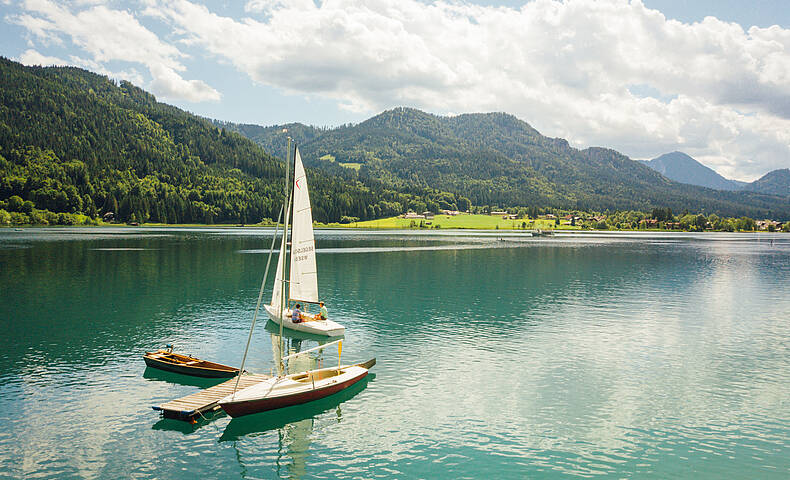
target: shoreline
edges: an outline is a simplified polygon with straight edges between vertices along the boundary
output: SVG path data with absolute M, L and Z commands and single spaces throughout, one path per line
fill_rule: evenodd
M 598 231 L 633 232 L 753 232 L 757 231 L 776 232 L 790 232 L 790 222 L 767 220 L 757 220 L 746 217 L 737 218 L 686 214 L 669 217 L 658 212 L 656 218 L 640 212 L 621 212 L 584 218 L 571 214 L 560 217 L 553 214 L 541 215 L 535 218 L 525 216 L 520 218 L 515 214 L 455 213 L 432 214 L 426 212 L 421 215 L 411 213 L 398 216 L 361 221 L 355 217 L 347 218 L 345 222 L 313 222 L 313 228 L 336 229 L 396 230 L 469 230 L 540 233 L 547 232 Z M 169 227 L 202 229 L 219 228 L 271 228 L 276 225 L 271 219 L 265 218 L 256 223 L 244 224 L 237 221 L 222 223 L 181 223 L 175 224 L 108 221 L 80 214 L 43 214 L 39 211 L 34 211 L 35 215 L 30 216 L 14 212 L 12 217 L 0 221 L 0 226 L 15 228 L 62 226 L 132 227 L 155 228 Z
M 379 226 L 338 225 L 313 224 L 315 230 L 358 230 L 404 232 L 418 232 L 435 233 L 461 231 L 499 232 L 511 235 L 515 233 L 532 234 L 538 230 L 550 236 L 555 233 L 569 234 L 604 233 L 734 233 L 772 233 L 779 234 L 790 233 L 779 230 L 773 232 L 766 230 L 738 230 L 730 232 L 719 230 L 705 230 L 701 231 L 673 229 L 609 229 L 605 230 L 599 229 L 568 228 L 548 229 L 496 228 L 474 227 L 422 228 Z M 276 225 L 258 224 L 248 224 L 244 225 L 234 224 L 153 224 L 130 225 L 119 223 L 105 223 L 98 225 L 0 225 L 0 231 L 7 230 L 30 230 L 50 228 L 59 229 L 102 229 L 109 228 L 140 229 L 179 228 L 202 229 L 272 229 Z

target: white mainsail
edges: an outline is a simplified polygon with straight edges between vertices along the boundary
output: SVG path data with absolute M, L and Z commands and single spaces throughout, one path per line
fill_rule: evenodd
M 290 288 L 289 299 L 318 303 L 318 291 L 314 233 L 313 231 L 312 216 L 307 180 L 298 147 L 295 151 L 292 228 L 291 243 Z

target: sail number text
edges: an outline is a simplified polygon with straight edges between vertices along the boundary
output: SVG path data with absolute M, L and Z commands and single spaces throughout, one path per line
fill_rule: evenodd
M 292 253 L 292 261 L 298 262 L 307 259 L 308 257 L 307 253 L 314 251 L 314 245 L 310 245 L 296 249 Z

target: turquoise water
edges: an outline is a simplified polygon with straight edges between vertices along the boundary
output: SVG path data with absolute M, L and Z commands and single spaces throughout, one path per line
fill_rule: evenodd
M 318 231 L 319 289 L 333 317 L 347 326 L 343 361 L 379 360 L 368 380 L 341 394 L 312 404 L 232 420 L 224 415 L 191 424 L 160 418 L 150 407 L 216 383 L 144 368 L 141 353 L 173 343 L 179 351 L 238 366 L 254 308 L 270 242 L 270 231 L 250 229 L 0 229 L 0 476 L 23 478 L 551 478 L 566 476 L 632 478 L 789 478 L 790 461 L 790 235 L 704 234 L 587 234 L 535 239 L 502 233 Z M 267 374 L 273 366 L 272 335 L 262 322 L 255 334 L 247 369 Z M 316 347 L 316 339 L 288 337 L 287 346 L 294 350 Z M 327 352 L 324 362 L 336 362 L 336 352 Z

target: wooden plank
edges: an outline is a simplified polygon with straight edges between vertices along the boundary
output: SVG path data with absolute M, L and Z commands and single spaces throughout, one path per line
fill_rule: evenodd
M 162 415 L 168 418 L 174 418 L 188 421 L 195 423 L 197 416 L 201 413 L 219 408 L 217 404 L 219 400 L 231 393 L 236 382 L 235 377 L 227 381 L 178 399 L 173 400 L 151 408 L 162 412 Z M 238 388 L 242 389 L 270 378 L 268 375 L 256 374 L 248 374 L 242 376 L 239 380 L 239 384 Z

